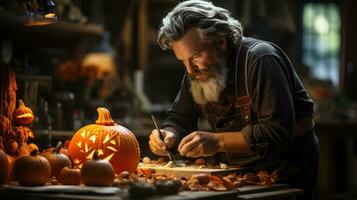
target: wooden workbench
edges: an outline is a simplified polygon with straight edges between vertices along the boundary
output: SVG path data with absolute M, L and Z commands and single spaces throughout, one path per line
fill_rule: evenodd
M 270 186 L 246 186 L 239 188 L 239 191 L 227 191 L 223 192 L 205 191 L 182 191 L 177 194 L 160 196 L 158 195 L 146 198 L 146 199 L 151 200 L 157 199 L 168 200 L 198 199 L 261 199 L 295 199 L 296 196 L 303 193 L 303 190 L 290 188 L 285 184 L 277 184 Z M 94 192 L 96 191 L 105 190 L 105 188 L 93 188 L 92 192 L 88 191 L 79 193 L 75 192 L 47 190 L 37 191 L 37 192 L 6 187 L 0 187 L 0 195 L 1 199 L 7 199 L 16 200 L 20 199 L 37 200 L 65 200 L 69 199 L 84 200 L 92 200 L 96 199 L 107 200 L 113 200 L 130 199 L 125 191 L 119 189 L 114 192 Z

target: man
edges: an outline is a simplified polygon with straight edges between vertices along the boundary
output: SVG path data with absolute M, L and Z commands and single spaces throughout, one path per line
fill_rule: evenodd
M 178 60 L 182 61 L 186 69 L 181 86 L 176 98 L 168 112 L 168 118 L 162 123 L 163 142 L 159 137 L 157 131 L 153 130 L 150 136 L 149 146 L 156 155 L 166 155 L 166 150 L 177 149 L 180 155 L 193 158 L 219 155 L 223 153 L 227 156 L 228 162 L 233 161 L 235 155 L 257 155 L 266 169 L 273 170 L 278 168 L 283 182 L 289 183 L 291 187 L 303 188 L 305 192 L 302 199 L 312 199 L 316 176 L 319 151 L 318 146 L 318 141 L 314 132 L 313 113 L 313 104 L 292 66 L 288 58 L 280 48 L 271 43 L 242 36 L 242 28 L 239 22 L 231 17 L 228 10 L 215 6 L 210 2 L 195 0 L 181 2 L 163 19 L 158 38 L 159 45 L 164 49 L 172 49 Z M 205 118 L 211 127 L 211 131 L 204 131 L 198 130 L 198 121 Z

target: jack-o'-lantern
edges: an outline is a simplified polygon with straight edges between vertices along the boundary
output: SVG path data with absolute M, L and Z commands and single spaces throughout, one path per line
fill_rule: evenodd
M 34 119 L 34 115 L 31 109 L 27 107 L 26 106 L 22 100 L 19 100 L 19 107 L 14 111 L 13 120 L 16 124 L 21 125 L 27 125 L 31 124 Z
M 139 145 L 135 136 L 131 131 L 124 127 L 115 123 L 112 119 L 109 111 L 105 108 L 98 108 L 98 119 L 95 124 L 88 125 L 78 130 L 72 138 L 68 148 L 68 154 L 72 159 L 75 165 L 81 166 L 86 159 L 91 159 L 95 151 L 97 151 L 100 159 L 109 161 L 112 165 L 116 173 L 119 173 L 123 171 L 128 171 L 132 173 L 136 171 L 140 158 L 140 152 Z

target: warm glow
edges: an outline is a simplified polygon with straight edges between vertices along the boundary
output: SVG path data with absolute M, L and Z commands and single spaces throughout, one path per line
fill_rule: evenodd
M 109 138 L 110 139 L 108 134 L 107 133 L 103 142 L 104 143 L 108 142 Z
M 29 113 L 25 113 L 27 114 L 23 114 L 16 117 L 17 118 L 22 118 L 33 117 L 33 114 Z
M 32 19 L 28 20 L 25 24 L 25 26 L 42 26 L 51 24 L 55 22 L 56 21 L 46 19 L 44 20 L 37 20 Z
M 79 162 L 78 166 L 88 160 L 93 159 L 94 152 L 97 152 L 99 159 L 110 162 L 117 174 L 121 173 L 123 171 L 127 171 L 130 173 L 135 173 L 140 159 L 140 151 L 138 142 L 135 136 L 131 131 L 120 125 L 117 125 L 112 119 L 109 110 L 103 107 L 97 108 L 98 114 L 98 118 L 95 124 L 91 124 L 83 127 L 74 134 L 68 147 L 68 154 L 73 160 L 77 158 Z
M 104 160 L 108 161 L 109 162 L 113 156 L 115 154 L 113 153 L 103 159 Z
M 109 146 L 106 148 L 109 149 L 115 152 L 117 152 L 117 149 L 115 147 Z
M 111 140 L 110 143 L 114 145 L 116 145 L 116 141 L 115 140 Z
M 83 142 L 79 141 L 75 144 L 80 148 L 82 147 L 82 143 Z
M 96 150 L 92 150 L 86 157 L 86 159 L 92 159 L 93 155 L 95 151 Z
M 85 150 L 84 150 L 87 154 L 88 150 L 88 145 L 89 144 L 85 143 Z
M 49 14 L 45 14 L 44 17 L 47 18 L 54 18 L 56 16 L 55 13 L 47 13 Z
M 77 165 L 81 162 L 77 159 L 74 159 L 73 161 L 75 165 Z
M 84 69 L 85 68 L 91 67 L 95 66 L 96 67 L 98 71 L 97 78 L 100 79 L 109 74 L 114 75 L 117 73 L 116 70 L 113 54 L 107 53 L 88 53 L 84 58 L 82 64 Z
M 100 156 L 104 154 L 102 149 L 98 149 L 97 152 L 98 152 L 98 156 Z
M 96 140 L 96 136 L 94 135 L 92 135 L 89 140 L 91 140 L 94 144 Z
M 101 134 L 94 134 L 99 130 L 94 130 L 93 132 L 84 130 L 80 134 L 80 135 L 83 139 L 83 141 L 79 141 L 75 143 L 76 145 L 79 149 L 79 151 L 86 154 L 86 159 L 92 159 L 95 151 L 98 147 L 94 147 L 92 144 L 96 142 L 101 143 L 101 148 L 97 149 L 98 154 L 104 160 L 110 161 L 110 160 L 118 150 L 115 146 L 117 145 L 116 136 L 116 134 L 104 133 L 103 132 L 101 137 L 100 135 Z M 98 139 L 100 140 L 102 137 L 102 141 L 97 141 Z M 106 153 L 108 152 L 108 149 L 110 153 Z M 76 161 L 79 162 L 79 160 Z M 77 165 L 79 164 L 78 162 Z
M 86 134 L 86 130 L 85 130 L 79 134 L 82 136 L 80 137 L 85 138 Z

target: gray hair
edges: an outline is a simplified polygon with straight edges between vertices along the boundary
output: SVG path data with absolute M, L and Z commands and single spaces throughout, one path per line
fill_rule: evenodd
M 190 28 L 194 27 L 198 28 L 199 33 L 206 39 L 213 39 L 217 37 L 217 35 L 224 35 L 229 45 L 238 45 L 242 39 L 243 29 L 240 22 L 232 17 L 230 12 L 223 8 L 215 6 L 210 2 L 199 0 L 189 0 L 178 4 L 172 11 L 168 13 L 166 17 L 162 19 L 162 23 L 158 35 L 158 42 L 161 48 L 165 50 L 167 49 L 171 49 L 172 42 L 181 38 Z

